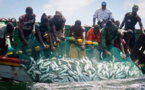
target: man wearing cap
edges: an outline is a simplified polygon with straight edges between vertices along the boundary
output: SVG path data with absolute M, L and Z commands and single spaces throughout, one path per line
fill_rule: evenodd
M 133 34 L 131 40 L 130 39 L 130 44 L 129 45 L 131 49 L 132 49 L 135 43 L 135 33 L 136 31 L 135 26 L 138 21 L 139 23 L 140 28 L 144 34 L 144 29 L 142 24 L 141 19 L 137 13 L 137 12 L 139 8 L 137 5 L 134 5 L 132 9 L 132 12 L 130 12 L 126 13 L 123 21 L 120 27 L 121 30 L 125 23 L 125 30 L 129 30 L 129 29 L 133 30 Z
M 94 26 L 96 22 L 96 17 L 98 21 L 98 22 L 102 20 L 105 20 L 107 22 L 110 18 L 113 23 L 114 21 L 114 20 L 112 16 L 112 12 L 108 9 L 106 7 L 107 3 L 106 5 L 106 2 L 102 2 L 102 7 L 100 9 L 96 10 L 95 14 L 93 16 L 93 26 Z
M 61 11 L 56 11 L 56 12 L 53 18 L 51 18 L 49 22 L 50 24 L 51 30 L 52 28 L 54 38 L 52 38 L 56 40 L 56 42 L 60 42 L 60 40 L 58 39 L 62 38 L 60 39 L 65 40 L 65 24 L 66 20 L 63 16 Z
M 115 25 L 110 21 L 109 20 L 106 24 L 106 25 L 101 31 L 101 35 L 100 36 L 102 49 L 105 51 L 105 55 L 108 56 L 109 54 L 109 52 L 107 50 L 107 46 L 111 45 L 109 44 L 114 44 L 114 39 L 115 41 L 118 37 L 118 28 L 115 26 L 117 25 Z

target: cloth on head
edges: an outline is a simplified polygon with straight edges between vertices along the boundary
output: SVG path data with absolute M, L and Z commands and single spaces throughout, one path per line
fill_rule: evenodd
M 56 10 L 55 15 L 59 15 L 62 16 L 62 12 L 61 11 L 57 11 Z

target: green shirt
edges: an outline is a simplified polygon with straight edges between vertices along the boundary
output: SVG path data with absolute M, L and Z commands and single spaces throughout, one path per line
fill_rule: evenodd
M 48 27 L 44 27 L 40 25 L 42 24 L 36 24 L 35 27 L 36 32 L 40 31 L 42 36 L 45 35 L 45 32 L 51 32 L 51 30 L 49 26 Z
M 101 37 L 100 35 L 101 41 L 101 45 L 103 49 L 104 49 L 108 48 L 106 47 L 110 45 L 112 40 L 116 40 L 118 37 L 118 29 L 113 23 L 112 28 L 113 29 L 109 31 L 108 29 L 107 31 L 106 25 L 101 31 Z

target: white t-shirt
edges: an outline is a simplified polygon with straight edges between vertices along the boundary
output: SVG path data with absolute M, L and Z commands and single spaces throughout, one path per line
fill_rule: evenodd
M 13 35 L 13 31 L 10 35 L 10 33 L 7 33 L 6 25 L 4 24 L 0 24 L 0 38 L 3 39 L 6 37 L 4 36 Z
M 102 19 L 106 20 L 109 19 L 107 18 L 113 19 L 112 12 L 108 9 L 106 8 L 104 11 L 101 7 L 100 9 L 96 10 L 95 15 L 94 13 L 93 18 L 97 18 L 98 22 L 100 20 L 104 20 Z

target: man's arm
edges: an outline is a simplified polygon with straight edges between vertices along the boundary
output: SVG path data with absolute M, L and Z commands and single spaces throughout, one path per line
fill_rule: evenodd
M 41 32 L 39 31 L 37 31 L 38 35 L 38 37 L 42 45 L 44 50 L 48 49 L 46 47 L 46 46 L 43 41 L 41 36 Z
M 93 26 L 95 26 L 96 20 L 96 18 L 93 18 Z
M 87 32 L 87 40 L 90 40 L 91 42 L 92 38 L 92 34 L 89 32 L 90 30 Z
M 121 30 L 123 26 L 124 26 L 126 18 L 126 15 L 125 15 L 123 20 L 120 26 L 120 28 Z
M 23 44 L 28 44 L 27 39 L 26 41 L 24 37 L 23 30 L 24 24 L 23 24 L 21 19 L 19 17 L 19 25 L 20 37 L 21 37 L 23 42 L 25 43 Z
M 63 23 L 62 26 L 62 36 L 65 36 L 65 23 Z
M 83 33 L 82 31 L 83 41 L 81 49 L 84 50 L 85 48 L 85 36 L 86 32 L 85 34 L 85 29 L 86 28 L 82 27 Z
M 139 18 L 138 23 L 139 21 L 140 31 L 141 29 L 143 34 L 144 34 L 144 30 L 143 25 L 141 21 L 141 18 L 139 16 L 138 20 Z
M 100 36 L 102 49 L 106 49 L 107 45 L 106 47 L 106 38 L 105 31 L 104 28 L 101 32 Z
M 72 35 L 72 27 L 70 27 L 69 30 L 69 37 L 73 36 Z
M 115 21 L 113 17 L 112 13 L 109 9 L 110 14 L 109 12 L 109 17 L 114 24 L 115 22 Z
M 57 50 L 56 49 L 53 45 L 52 34 L 50 32 L 48 33 L 50 40 L 50 44 L 52 52 L 53 51 Z
M 35 28 L 36 22 L 35 24 L 36 18 L 35 14 L 34 17 L 34 23 L 32 33 L 35 34 L 36 32 L 35 33 Z
M 56 35 L 56 29 L 55 25 L 52 25 L 53 34 L 55 39 L 58 44 L 60 41 Z
M 96 20 L 97 17 L 98 19 L 98 9 L 93 16 L 93 26 L 95 26 Z

